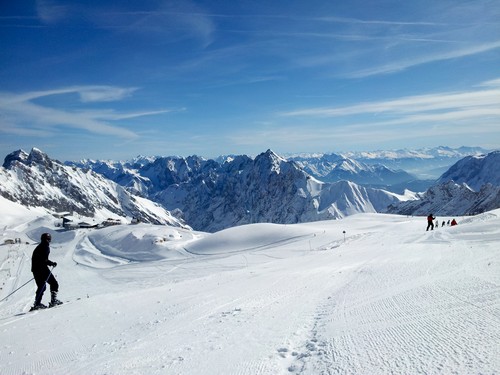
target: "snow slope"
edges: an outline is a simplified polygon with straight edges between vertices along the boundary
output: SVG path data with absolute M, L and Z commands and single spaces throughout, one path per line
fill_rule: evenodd
M 474 217 L 458 218 L 459 225 L 425 232 L 426 218 L 376 214 L 359 214 L 340 220 L 291 225 L 255 224 L 237 227 L 211 234 L 164 226 L 143 225 L 114 227 L 98 230 L 57 231 L 50 217 L 32 213 L 0 199 L 0 210 L 13 212 L 0 218 L 0 300 L 30 279 L 30 256 L 41 233 L 49 230 L 53 235 L 51 259 L 59 263 L 54 271 L 61 286 L 59 297 L 67 303 L 53 309 L 22 314 L 33 302 L 35 286 L 33 281 L 0 303 L 0 374 L 184 374 L 188 375 L 341 374 L 495 374 L 500 372 L 500 209 Z M 23 239 L 22 244 L 2 245 L 5 239 L 16 236 Z

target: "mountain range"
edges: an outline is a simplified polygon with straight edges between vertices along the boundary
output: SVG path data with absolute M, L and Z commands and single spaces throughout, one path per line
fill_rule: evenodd
M 417 179 L 417 177 L 401 169 L 395 170 L 389 168 L 382 164 L 367 164 L 351 158 L 336 154 L 325 154 L 317 157 L 301 157 L 299 156 L 288 158 L 294 161 L 305 171 L 319 179 L 325 182 L 334 182 L 344 180 L 351 181 L 361 185 L 389 189 L 392 185 L 396 185 L 408 183 Z
M 360 161 L 338 154 L 293 155 L 285 158 L 269 150 L 253 158 L 245 155 L 225 156 L 211 161 L 197 156 L 181 157 L 138 157 L 130 161 L 98 161 L 88 160 L 60 163 L 34 147 L 29 154 L 21 150 L 8 154 L 0 171 L 0 195 L 24 205 L 42 207 L 54 212 L 71 211 L 86 217 L 133 217 L 142 221 L 188 227 L 202 231 L 212 232 L 238 225 L 261 222 L 288 224 L 340 218 L 361 212 L 388 212 L 409 215 L 427 215 L 430 211 L 436 214 L 461 215 L 480 212 L 500 207 L 498 195 L 499 178 L 498 165 L 499 151 L 481 155 L 478 148 L 463 148 L 456 150 L 440 148 L 429 153 L 400 151 L 384 155 L 395 164 L 403 158 L 407 164 L 411 155 L 415 156 L 413 163 L 420 161 L 420 169 L 433 164 L 434 155 L 438 155 L 441 164 L 448 157 L 449 168 L 439 179 L 424 181 L 427 191 L 413 194 L 411 187 L 421 182 L 416 176 L 401 169 L 393 169 L 372 160 L 382 161 L 383 153 L 359 154 L 366 161 Z M 462 153 L 469 153 L 453 165 L 453 161 Z M 388 190 L 399 190 L 400 195 Z
M 236 225 L 260 222 L 269 222 L 286 224 L 340 218 L 359 212 L 377 212 L 385 209 L 390 204 L 406 198 L 390 192 L 359 185 L 345 180 L 332 183 L 323 182 L 308 174 L 297 162 L 288 160 L 269 150 L 253 158 L 245 155 L 227 157 L 219 161 L 209 160 L 194 156 L 186 158 L 176 157 L 157 157 L 153 159 L 138 158 L 132 162 L 123 163 L 94 161 L 84 161 L 73 165 L 82 168 L 91 169 L 113 179 L 137 194 L 141 194 L 157 202 L 197 230 L 213 232 Z
M 398 203 L 389 207 L 387 212 L 409 215 L 427 215 L 431 212 L 435 215 L 472 215 L 492 210 L 500 207 L 500 151 L 495 151 L 484 155 L 466 157 L 455 164 L 437 180 L 435 184 L 424 193 L 417 195 L 415 200 Z
M 84 218 L 92 218 L 98 220 L 104 220 L 110 218 L 132 217 L 142 221 L 158 224 L 165 224 L 182 227 L 187 227 L 158 204 L 144 198 L 132 194 L 120 185 L 95 172 L 65 165 L 55 160 L 50 159 L 47 155 L 37 148 L 33 148 L 29 154 L 21 150 L 15 151 L 7 156 L 0 171 L 0 195 L 10 200 L 27 207 L 43 207 L 52 212 L 67 212 L 78 215 Z

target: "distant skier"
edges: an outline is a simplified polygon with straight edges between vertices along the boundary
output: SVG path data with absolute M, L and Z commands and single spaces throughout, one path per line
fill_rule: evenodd
M 446 223 L 443 219 L 442 226 L 443 227 L 444 227 Z
M 432 231 L 434 228 L 434 222 L 433 222 L 435 218 L 434 219 L 433 214 L 431 214 L 427 217 L 427 221 L 428 223 L 426 231 L 430 230 L 429 229 L 429 227 Z
M 41 301 L 46 287 L 46 283 L 50 284 L 51 298 L 49 305 L 49 307 L 61 304 L 63 303 L 57 299 L 57 296 L 59 285 L 56 279 L 48 267 L 56 267 L 58 263 L 49 260 L 51 236 L 48 232 L 41 235 L 41 243 L 34 249 L 32 257 L 32 266 L 31 270 L 37 285 L 37 288 L 33 310 L 42 309 L 48 307 L 41 303 Z
M 454 218 L 451 222 L 451 226 L 454 226 L 458 224 L 456 220 Z

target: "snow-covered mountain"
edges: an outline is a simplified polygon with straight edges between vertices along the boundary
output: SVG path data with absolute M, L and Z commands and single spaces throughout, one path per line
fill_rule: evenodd
M 439 147 L 415 149 L 416 150 L 408 149 L 385 150 L 371 151 L 355 151 L 343 153 L 344 156 L 350 157 L 359 160 L 372 160 L 376 161 L 383 160 L 420 159 L 429 159 L 448 158 L 452 159 L 456 158 L 461 159 L 467 156 L 481 154 L 489 151 L 480 147 L 468 147 L 464 146 L 457 148 L 453 148 L 445 146 L 439 146 Z
M 50 159 L 47 155 L 34 147 L 29 154 L 21 150 L 15 151 L 7 156 L 0 171 L 0 195 L 12 201 L 17 202 L 27 207 L 43 207 L 52 212 L 72 212 L 81 216 L 101 220 L 111 217 L 134 218 L 147 222 L 177 226 L 185 226 L 181 222 L 159 205 L 149 200 L 133 195 L 121 186 L 97 173 L 83 170 L 77 167 L 66 166 L 58 161 Z
M 456 163 L 438 179 L 437 183 L 440 184 L 445 183 L 451 180 L 457 183 L 465 183 L 474 190 L 479 191 L 484 185 L 489 183 L 495 186 L 500 186 L 500 151 L 496 151 L 486 154 L 488 155 L 469 156 L 464 158 Z
M 288 159 L 293 160 L 307 172 L 323 182 L 335 182 L 343 180 L 350 181 L 361 185 L 388 189 L 392 185 L 398 185 L 414 181 L 416 177 L 402 170 L 393 170 L 381 164 L 376 164 L 370 165 L 341 155 L 333 154 L 324 154 L 316 156 L 302 157 L 299 156 Z
M 478 147 L 465 147 L 453 148 L 442 146 L 433 148 L 425 148 L 414 150 L 403 149 L 395 150 L 387 150 L 364 152 L 347 152 L 342 155 L 370 165 L 377 164 L 382 164 L 389 168 L 396 170 L 400 169 L 417 176 L 419 179 L 430 180 L 435 180 L 447 170 L 452 165 L 465 157 L 477 155 L 485 154 L 491 151 Z
M 420 216 L 432 213 L 438 216 L 456 216 L 471 215 L 489 211 L 500 207 L 500 186 L 494 186 L 491 184 L 486 184 L 477 192 L 472 190 L 465 184 L 458 184 L 450 180 L 449 182 L 436 185 L 428 189 L 425 193 L 417 195 L 416 200 L 410 200 L 390 206 L 387 211 L 391 213 Z
M 135 192 L 139 192 L 160 204 L 175 215 L 179 216 L 195 229 L 212 232 L 233 226 L 256 222 L 289 223 L 307 222 L 326 219 L 337 219 L 359 212 L 383 212 L 389 204 L 408 198 L 377 189 L 362 187 L 352 182 L 340 181 L 333 183 L 323 183 L 304 171 L 299 163 L 288 160 L 269 150 L 254 158 L 244 155 L 221 158 L 217 161 L 194 156 L 186 158 L 178 157 L 156 157 L 141 163 L 134 161 L 123 163 L 115 163 L 95 161 L 86 161 L 78 163 L 80 167 L 92 169 L 119 183 Z
M 84 160 L 78 163 L 66 162 L 65 165 L 74 166 L 87 170 L 91 170 L 109 179 L 126 188 L 130 193 L 144 197 L 147 197 L 149 187 L 151 184 L 148 179 L 141 176 L 137 171 L 134 164 L 131 165 L 130 162 L 125 162 Z M 150 159 L 146 164 L 153 161 L 155 159 Z
M 436 184 L 422 194 L 417 195 L 416 200 L 398 203 L 388 208 L 388 212 L 411 215 L 425 215 L 431 213 L 438 215 L 469 215 L 489 211 L 500 207 L 500 151 L 495 151 L 486 155 L 466 157 L 455 164 L 437 180 Z
M 495 208 L 495 188 L 485 187 L 481 193 L 471 194 L 466 187 L 458 188 L 453 186 L 433 187 L 434 181 L 415 180 L 413 176 L 401 170 L 393 170 L 381 164 L 371 165 L 337 154 L 292 155 L 286 159 L 270 151 L 253 158 L 243 155 L 222 157 L 215 161 L 193 156 L 188 158 L 172 157 L 139 158 L 128 163 L 88 162 L 79 165 L 101 173 L 133 191 L 160 203 L 166 208 L 198 230 L 215 231 L 237 225 L 255 222 L 294 223 L 343 217 L 360 212 L 384 212 L 391 205 L 391 212 L 411 213 L 415 211 L 421 214 L 432 207 L 435 212 L 445 212 L 451 215 L 466 214 Z M 463 154 L 474 154 L 482 149 L 474 148 L 453 149 L 441 147 L 427 150 L 372 153 L 361 153 L 356 156 L 373 160 L 387 160 L 439 161 L 448 163 Z M 391 190 L 407 196 L 388 193 L 368 186 L 391 186 Z M 432 186 L 428 194 L 408 195 L 406 188 L 411 187 L 416 191 L 425 191 Z M 457 198 L 443 201 L 445 196 Z M 447 210 L 438 209 L 445 206 Z
M 141 197 L 156 202 L 165 211 L 159 215 L 174 220 L 166 210 L 195 229 L 212 232 L 237 225 L 259 222 L 267 222 L 287 224 L 339 218 L 362 212 L 386 212 L 389 206 L 391 212 L 410 214 L 424 214 L 430 211 L 454 215 L 474 213 L 499 207 L 496 202 L 496 180 L 492 178 L 498 152 L 484 157 L 476 156 L 467 158 L 452 169 L 454 176 L 473 176 L 466 181 L 458 180 L 476 188 L 482 183 L 490 182 L 494 185 L 472 193 L 467 186 L 450 184 L 434 186 L 425 193 L 399 195 L 353 182 L 389 184 L 413 177 L 404 171 L 394 171 L 381 165 L 373 166 L 339 155 L 310 155 L 286 159 L 269 150 L 253 158 L 245 155 L 224 157 L 218 161 L 205 159 L 197 156 L 184 157 L 140 157 L 128 162 L 94 161 L 90 160 L 65 165 L 51 160 L 36 148 L 31 156 L 19 151 L 7 156 L 4 166 L 8 171 L 14 165 L 22 169 L 39 158 L 38 165 L 54 165 L 82 176 L 100 177 L 99 181 L 71 184 L 66 183 L 60 196 L 69 198 L 55 199 L 58 209 L 75 211 L 87 215 L 93 215 L 93 208 L 104 205 L 97 200 L 82 197 L 74 186 L 105 185 L 111 180 L 124 188 L 105 188 L 104 192 L 118 189 L 115 195 L 119 197 L 128 191 L 126 202 L 137 202 Z M 138 207 L 131 208 L 129 203 L 123 207 L 116 208 L 119 198 L 104 204 L 107 210 L 122 215 L 143 218 Z M 2 195 L 29 205 L 36 195 L 32 193 L 13 194 L 30 188 L 23 187 L 19 189 L 7 189 Z M 48 177 L 49 185 L 59 186 L 53 181 L 54 172 L 43 174 Z M 50 208 L 53 203 L 49 198 L 42 198 L 43 206 Z M 151 218 L 151 213 L 145 213 L 145 220 L 161 222 L 158 218 Z M 38 174 L 27 173 L 23 183 Z M 402 193 L 409 181 L 399 184 Z M 82 200 L 96 202 L 91 204 L 81 204 Z M 450 149 L 448 154 L 457 156 L 457 152 Z M 339 180 L 335 182 L 319 181 L 322 179 Z M 472 152 L 476 149 L 465 149 L 461 152 Z M 90 196 L 99 189 L 92 188 Z M 448 178 L 446 173 L 442 178 Z
M 65 164 L 71 166 L 76 166 L 86 170 L 90 169 L 119 184 L 132 193 L 145 197 L 149 197 L 165 189 L 173 184 L 178 184 L 188 182 L 193 178 L 207 170 L 213 169 L 217 167 L 219 163 L 196 156 L 183 157 L 177 156 L 163 156 L 148 157 L 140 156 L 130 161 L 83 160 L 78 162 L 67 161 Z
M 199 225 L 215 230 L 230 226 L 230 223 L 243 224 L 255 222 L 267 222 L 287 224 L 328 219 L 336 219 L 362 212 L 383 212 L 390 203 L 398 201 L 403 198 L 381 190 L 362 187 L 351 182 L 323 183 L 303 171 L 296 163 L 288 161 L 269 150 L 254 158 L 240 157 L 221 165 L 221 171 L 189 185 L 174 186 L 162 195 L 161 200 L 167 208 L 173 208 L 172 204 L 182 200 L 187 222 L 192 223 L 195 229 Z M 219 224 L 214 221 L 214 217 L 222 217 L 230 220 Z M 199 207 L 207 207 L 200 212 Z

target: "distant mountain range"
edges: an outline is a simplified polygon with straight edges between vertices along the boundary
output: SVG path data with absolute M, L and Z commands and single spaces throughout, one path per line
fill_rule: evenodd
M 491 151 L 480 147 L 467 147 L 453 148 L 441 146 L 433 148 L 425 148 L 414 150 L 402 149 L 389 151 L 385 150 L 365 152 L 346 152 L 341 154 L 340 157 L 347 159 L 355 160 L 359 163 L 372 166 L 382 166 L 394 171 L 404 171 L 419 180 L 434 181 L 440 176 L 454 163 L 465 157 L 485 154 Z M 298 158 L 308 160 L 308 163 L 320 162 L 324 158 L 335 158 L 339 156 L 335 154 L 291 154 L 286 156 L 292 159 Z M 432 184 L 428 182 L 428 187 Z M 424 191 L 422 190 L 413 190 L 416 191 Z
M 424 151 L 404 151 L 349 154 L 350 156 L 334 154 L 290 155 L 287 159 L 269 150 L 253 158 L 245 155 L 220 157 L 216 160 L 208 160 L 195 156 L 185 157 L 138 157 L 130 161 L 87 161 L 59 163 L 34 147 L 29 154 L 21 150 L 8 154 L 0 171 L 0 195 L 26 206 L 44 207 L 50 211 L 72 211 L 87 217 L 106 217 L 112 215 L 129 218 L 134 217 L 147 222 L 191 227 L 196 230 L 213 232 L 236 225 L 258 222 L 295 223 L 340 218 L 361 212 L 388 212 L 409 215 L 426 215 L 430 212 L 440 215 L 465 215 L 500 207 L 498 194 L 499 178 L 499 151 L 481 155 L 478 148 L 441 148 Z M 449 162 L 447 171 L 438 180 L 420 180 L 406 170 L 389 168 L 386 164 L 405 165 L 410 162 L 423 171 L 426 166 Z M 426 187 L 419 190 L 410 189 L 420 185 Z M 463 153 L 471 153 L 454 162 Z M 364 161 L 350 158 L 357 155 Z M 404 194 L 397 194 L 388 190 L 397 191 Z M 417 194 L 412 191 L 425 191 Z
M 474 156 L 468 156 L 454 164 L 451 168 L 438 179 L 435 184 L 424 193 L 417 195 L 416 200 L 398 203 L 390 206 L 387 212 L 409 215 L 426 215 L 430 214 L 452 216 L 476 214 L 495 209 L 500 207 L 500 151 L 495 151 L 486 155 Z
M 337 154 L 324 154 L 312 157 L 300 156 L 289 157 L 289 160 L 293 160 L 304 170 L 313 176 L 325 182 L 350 181 L 363 186 L 383 189 L 397 193 L 403 194 L 405 189 L 416 191 L 425 191 L 435 180 L 420 180 L 415 176 L 401 169 L 392 169 L 387 167 L 383 164 L 368 164 Z

